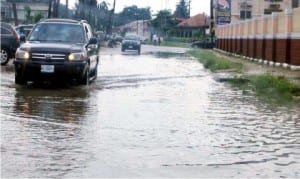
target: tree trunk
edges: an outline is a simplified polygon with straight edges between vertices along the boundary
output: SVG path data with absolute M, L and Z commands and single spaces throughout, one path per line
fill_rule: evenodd
M 14 20 L 15 26 L 18 26 L 18 19 L 17 15 L 16 4 L 14 0 L 12 3 L 13 12 L 14 16 Z
M 52 18 L 51 17 L 52 13 L 51 15 L 52 5 L 52 0 L 49 0 L 48 13 L 48 18 Z

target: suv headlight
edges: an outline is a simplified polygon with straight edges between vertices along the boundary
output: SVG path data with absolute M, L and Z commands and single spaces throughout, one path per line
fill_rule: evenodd
M 31 57 L 30 56 L 29 52 L 19 49 L 17 50 L 15 55 L 17 59 L 22 59 L 27 60 Z
M 70 53 L 68 57 L 69 60 L 72 61 L 76 61 L 85 60 L 87 56 L 86 53 L 82 52 L 78 52 L 80 53 Z

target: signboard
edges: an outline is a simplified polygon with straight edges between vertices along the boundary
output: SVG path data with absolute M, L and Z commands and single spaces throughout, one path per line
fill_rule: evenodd
M 229 24 L 231 21 L 231 0 L 217 0 L 216 15 L 216 19 L 217 25 Z

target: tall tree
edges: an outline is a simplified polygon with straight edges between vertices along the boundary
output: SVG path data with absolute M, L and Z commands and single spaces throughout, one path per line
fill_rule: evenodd
M 147 8 L 138 8 L 137 6 L 133 5 L 134 6 L 126 7 L 120 13 L 116 15 L 115 25 L 118 26 L 126 24 L 133 21 L 140 20 L 151 20 L 151 12 L 149 7 Z
M 179 4 L 177 4 L 176 9 L 174 12 L 174 17 L 181 18 L 189 18 L 189 10 L 188 8 L 189 4 L 187 4 L 185 0 L 180 0 Z
M 98 27 L 97 28 L 103 31 L 107 30 L 108 26 L 109 26 L 109 22 L 110 10 L 109 11 L 108 6 L 106 2 L 104 1 L 102 2 L 98 5 L 98 10 L 97 14 L 98 24 L 97 22 Z
M 26 23 L 32 23 L 31 20 L 32 22 L 31 9 L 27 4 L 24 8 L 25 13 Z
M 167 33 L 168 32 L 174 30 L 177 24 L 177 22 L 173 17 L 173 16 L 170 11 L 166 10 L 160 10 L 156 16 L 156 18 L 151 21 L 152 26 L 158 31 L 163 32 L 165 36 Z

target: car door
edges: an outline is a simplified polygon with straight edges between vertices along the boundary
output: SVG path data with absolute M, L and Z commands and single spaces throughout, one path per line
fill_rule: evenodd
M 1 47 L 5 47 L 9 49 L 9 51 L 12 47 L 13 46 L 15 45 L 13 33 L 8 29 L 4 27 L 1 27 Z
M 99 49 L 98 44 L 91 44 L 87 46 L 87 53 L 89 57 L 90 61 L 90 68 L 93 69 L 97 68 L 98 60 L 98 55 Z M 91 27 L 89 25 L 85 25 L 85 27 L 84 25 L 85 31 L 89 40 L 93 37 L 93 35 Z

